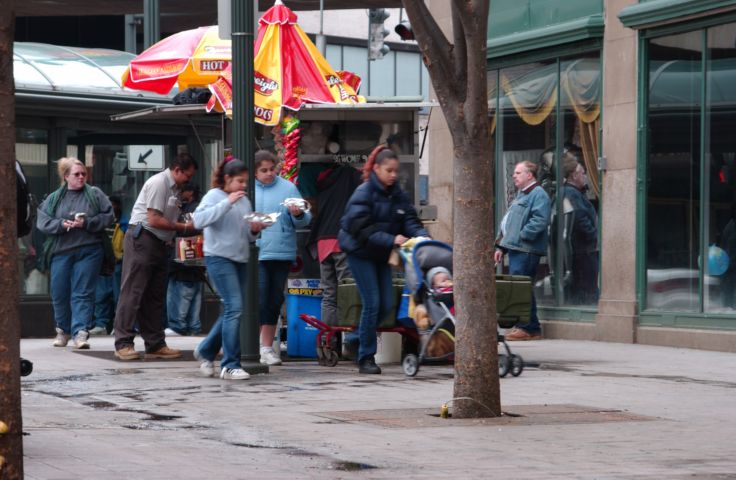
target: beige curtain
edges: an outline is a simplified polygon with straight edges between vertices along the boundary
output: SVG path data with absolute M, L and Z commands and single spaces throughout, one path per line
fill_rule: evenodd
M 548 72 L 538 72 L 543 74 L 530 78 L 526 76 L 516 80 L 512 80 L 502 73 L 500 76 L 502 89 L 518 114 L 526 124 L 535 126 L 543 123 L 556 106 L 557 100 L 557 89 L 556 72 L 554 75 Z
M 579 119 L 585 123 L 592 123 L 596 121 L 600 114 L 600 77 L 598 63 L 597 59 L 589 59 L 585 58 L 573 62 L 562 72 L 561 79 L 561 85 L 566 97 L 564 103 L 566 107 L 572 107 Z
M 598 133 L 600 122 L 599 117 L 590 123 L 582 121 L 579 117 L 578 124 L 582 151 L 585 165 L 588 175 L 590 186 L 594 193 L 596 198 L 600 198 L 599 176 L 597 162 L 597 156 L 599 149 Z
M 581 58 L 566 65 L 560 76 L 560 90 L 562 94 L 562 108 L 571 108 L 575 113 L 578 120 L 578 127 L 581 147 L 592 190 L 598 198 L 600 193 L 597 159 L 599 149 L 598 132 L 600 125 L 600 61 L 596 58 Z M 522 120 L 526 123 L 533 126 L 542 124 L 556 107 L 558 94 L 556 65 L 550 65 L 527 73 L 517 78 L 511 79 L 501 71 L 500 78 L 501 88 Z M 492 116 L 491 132 L 495 131 L 499 105 L 489 101 L 489 112 Z
M 581 147 L 584 161 L 590 182 L 590 187 L 598 199 L 600 194 L 599 178 L 597 160 L 599 149 L 598 133 L 600 125 L 600 84 L 599 61 L 595 59 L 584 58 L 570 63 L 562 74 L 561 85 L 566 97 L 566 106 L 572 107 L 578 119 L 578 127 Z

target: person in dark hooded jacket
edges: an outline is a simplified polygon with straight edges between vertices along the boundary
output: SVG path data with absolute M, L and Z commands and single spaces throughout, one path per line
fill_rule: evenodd
M 349 200 L 342 218 L 338 238 L 340 247 L 348 256 L 348 263 L 360 293 L 363 306 L 359 327 L 360 344 L 358 353 L 359 373 L 380 374 L 382 370 L 374 363 L 377 346 L 377 327 L 381 319 L 390 314 L 393 303 L 393 288 L 391 278 L 391 268 L 388 261 L 393 248 L 402 244 L 409 238 L 419 236 L 429 236 L 419 220 L 414 206 L 398 184 L 399 161 L 397 155 L 385 145 L 380 145 L 371 152 L 363 171 L 364 183 L 357 188 Z
M 340 249 L 337 237 L 340 227 L 340 221 L 348 201 L 355 190 L 361 183 L 361 173 L 355 168 L 349 165 L 334 165 L 322 172 L 317 179 L 317 213 L 314 219 L 307 245 L 313 256 L 320 261 L 320 274 L 323 291 L 321 307 L 321 320 L 330 325 L 337 325 L 337 287 L 342 280 L 351 276 L 347 262 L 347 255 Z

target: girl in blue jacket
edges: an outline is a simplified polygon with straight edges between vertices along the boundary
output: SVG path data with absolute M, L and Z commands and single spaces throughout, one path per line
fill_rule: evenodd
M 371 152 L 363 171 L 364 183 L 357 188 L 349 200 L 341 222 L 341 227 L 338 237 L 341 249 L 347 253 L 349 265 L 361 296 L 363 306 L 359 327 L 360 344 L 358 353 L 359 373 L 380 374 L 382 370 L 374 363 L 377 344 L 377 327 L 381 319 L 392 313 L 393 301 L 393 288 L 391 278 L 391 266 L 387 263 L 393 248 L 416 236 L 429 236 L 419 220 L 413 204 L 397 183 L 399 168 L 399 160 L 396 154 L 385 145 L 380 145 Z
M 281 306 L 284 300 L 284 288 L 290 268 L 296 259 L 297 244 L 296 229 L 307 227 L 311 220 L 311 213 L 303 211 L 295 206 L 286 207 L 282 204 L 286 198 L 302 198 L 294 184 L 276 175 L 276 156 L 268 151 L 262 150 L 255 153 L 256 183 L 255 201 L 257 212 L 265 214 L 279 213 L 276 223 L 262 232 L 261 237 L 258 241 L 259 251 L 259 283 L 260 363 L 268 365 L 281 365 L 280 356 L 275 354 L 272 348 L 274 336 Z

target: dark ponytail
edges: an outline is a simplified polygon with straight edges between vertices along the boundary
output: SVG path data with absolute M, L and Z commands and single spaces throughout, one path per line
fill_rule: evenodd
M 381 144 L 373 149 L 373 150 L 369 155 L 368 159 L 363 169 L 362 180 L 367 182 L 375 165 L 379 165 L 388 159 L 393 159 L 398 160 L 398 155 L 385 144 Z
M 225 175 L 234 176 L 249 172 L 248 169 L 244 162 L 233 157 L 228 157 L 219 164 L 212 177 L 212 186 L 215 188 L 223 188 L 225 184 Z

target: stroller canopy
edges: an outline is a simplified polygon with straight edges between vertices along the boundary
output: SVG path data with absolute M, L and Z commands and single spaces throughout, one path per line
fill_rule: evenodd
M 449 244 L 435 240 L 428 240 L 417 243 L 413 248 L 411 258 L 413 268 L 406 268 L 406 285 L 413 294 L 417 294 L 421 288 L 425 285 L 424 277 L 428 270 L 435 267 L 443 267 L 452 273 L 452 248 Z

